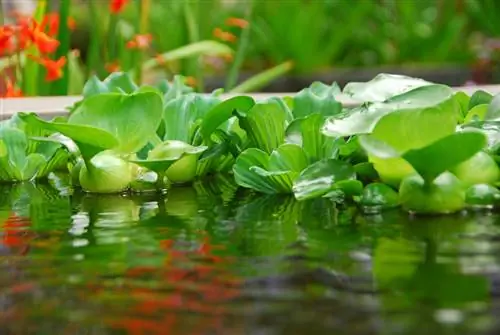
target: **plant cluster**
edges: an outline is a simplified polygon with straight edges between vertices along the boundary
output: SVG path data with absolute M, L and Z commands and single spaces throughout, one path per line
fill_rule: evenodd
M 136 82 L 157 82 L 157 77 L 171 79 L 178 73 L 184 74 L 185 82 L 199 91 L 204 91 L 204 75 L 211 69 L 229 67 L 225 89 L 239 91 L 256 89 L 293 68 L 291 62 L 285 62 L 237 86 L 238 74 L 244 60 L 249 31 L 249 22 L 243 18 L 226 16 L 217 20 L 218 24 L 206 32 L 213 24 L 204 22 L 208 2 L 175 1 L 169 4 L 146 0 L 131 1 L 127 0 L 89 1 L 84 6 L 69 0 L 60 1 L 58 7 L 50 6 L 46 0 L 37 0 L 37 7 L 32 16 L 18 13 L 5 13 L 11 20 L 0 26 L 0 83 L 5 87 L 0 92 L 1 97 L 13 97 L 47 95 L 81 95 L 85 80 L 95 75 L 103 79 L 111 73 L 118 71 L 129 73 Z M 165 43 L 165 20 L 179 25 L 169 30 L 182 31 L 188 35 Z M 82 43 L 81 38 L 82 29 L 87 31 L 89 39 Z M 171 9 L 171 13 L 166 13 L 164 8 Z M 158 13 L 169 16 L 159 18 Z M 82 12 L 88 14 L 82 18 Z
M 265 194 L 293 194 L 299 200 L 324 197 L 342 201 L 354 201 L 367 210 L 376 210 L 401 206 L 406 210 L 417 213 L 449 213 L 462 210 L 467 206 L 491 206 L 500 200 L 500 192 L 495 187 L 500 177 L 500 170 L 496 162 L 500 139 L 500 98 L 479 90 L 470 97 L 462 92 L 455 93 L 451 88 L 419 79 L 382 73 L 367 83 L 349 83 L 342 91 L 336 84 L 328 85 L 316 82 L 292 97 L 280 98 L 275 97 L 260 101 L 240 94 L 224 101 L 220 96 L 221 89 L 208 94 L 196 93 L 177 76 L 173 82 L 166 81 L 157 87 L 136 85 L 126 73 L 114 73 L 102 81 L 94 77 L 86 83 L 83 99 L 71 107 L 68 116 L 47 121 L 33 113 L 18 113 L 0 127 L 1 179 L 4 183 L 46 178 L 53 170 L 68 167 L 74 186 L 93 193 L 144 192 L 164 192 L 173 184 L 187 184 L 214 174 L 232 174 L 238 185 Z M 335 98 L 345 93 L 361 103 L 355 107 L 343 107 Z

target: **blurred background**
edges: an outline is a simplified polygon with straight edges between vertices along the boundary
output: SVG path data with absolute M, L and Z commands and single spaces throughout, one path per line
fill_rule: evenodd
M 65 71 L 76 72 L 65 76 L 67 81 L 78 82 L 60 90 L 50 90 L 39 94 L 77 94 L 85 80 L 94 73 L 102 79 L 113 71 L 131 71 L 138 82 L 154 83 L 163 78 L 172 79 L 175 74 L 185 75 L 189 83 L 200 91 L 210 91 L 221 86 L 227 90 L 244 91 L 295 92 L 317 80 L 330 83 L 336 80 L 341 86 L 348 82 L 369 80 L 381 72 L 405 74 L 455 86 L 500 83 L 500 1 L 496 0 L 186 0 L 72 0 L 48 1 L 45 14 L 65 15 L 68 27 L 69 45 L 61 54 L 68 52 Z M 23 15 L 33 15 L 40 1 L 16 0 L 1 0 L 3 24 L 16 24 Z M 14 55 L 4 52 L 4 59 Z M 8 63 L 4 61 L 3 74 Z M 54 38 L 62 36 L 60 30 Z

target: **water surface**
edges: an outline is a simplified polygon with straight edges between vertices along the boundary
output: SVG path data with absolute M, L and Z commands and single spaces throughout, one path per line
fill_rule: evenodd
M 353 206 L 337 204 L 327 199 L 299 203 L 289 196 L 260 196 L 235 187 L 227 178 L 219 177 L 194 186 L 171 189 L 166 195 L 93 195 L 71 192 L 61 180 L 39 187 L 27 184 L 0 187 L 0 334 L 93 334 L 346 334 L 495 334 L 499 332 L 500 256 L 500 216 L 492 211 L 428 218 L 412 218 L 398 210 L 372 215 L 364 215 Z

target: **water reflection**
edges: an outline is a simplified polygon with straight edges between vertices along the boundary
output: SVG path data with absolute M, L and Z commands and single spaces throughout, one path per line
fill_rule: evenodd
M 40 334 L 44 333 L 79 334 L 326 334 L 335 331 L 364 334 L 455 333 L 495 332 L 499 327 L 495 316 L 500 285 L 498 249 L 500 232 L 499 217 L 497 213 L 479 213 L 464 215 L 418 218 L 410 217 L 396 210 L 374 215 L 363 215 L 353 206 L 337 204 L 327 199 L 299 202 L 288 196 L 259 196 L 237 188 L 229 178 L 220 176 L 213 180 L 195 183 L 195 187 L 174 188 L 164 195 L 92 195 L 70 191 L 63 179 L 54 179 L 50 185 L 36 187 L 30 183 L 0 187 L 0 334 Z

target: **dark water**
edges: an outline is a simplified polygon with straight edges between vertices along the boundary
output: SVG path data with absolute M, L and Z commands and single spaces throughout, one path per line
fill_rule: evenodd
M 51 186 L 35 187 L 30 184 L 1 187 L 0 195 L 0 335 L 47 334 L 323 334 L 498 334 L 500 329 L 500 216 L 494 212 L 421 219 L 411 218 L 397 211 L 374 215 L 363 215 L 355 207 L 336 204 L 326 199 L 300 203 L 287 196 L 257 196 L 235 187 L 222 177 L 216 180 L 196 184 L 194 188 L 176 188 L 164 196 L 102 196 L 71 193 L 60 180 Z

